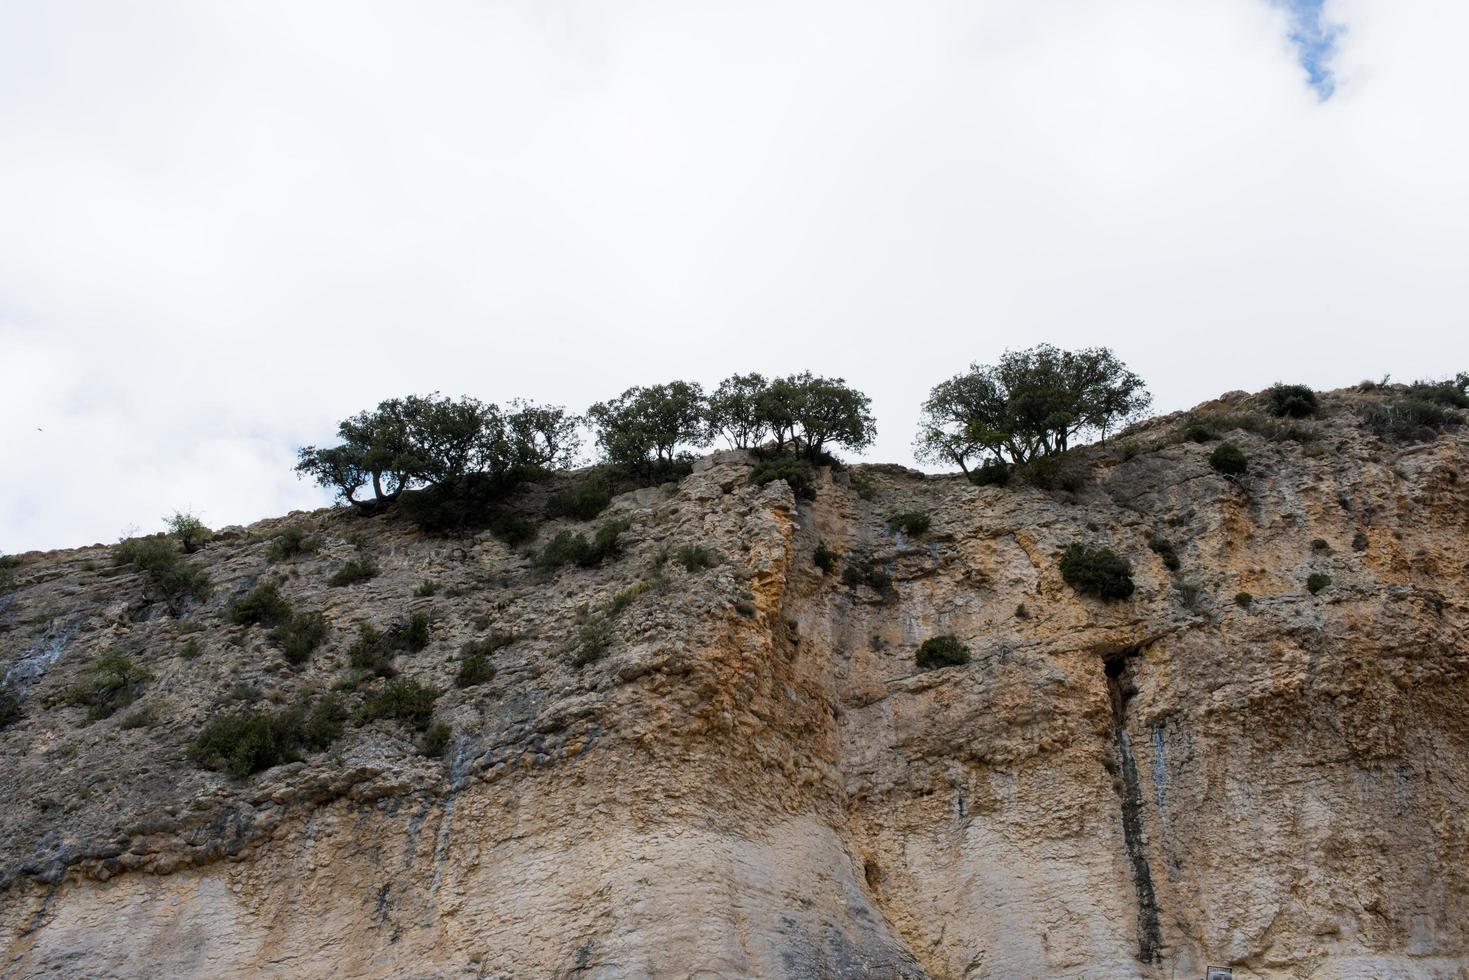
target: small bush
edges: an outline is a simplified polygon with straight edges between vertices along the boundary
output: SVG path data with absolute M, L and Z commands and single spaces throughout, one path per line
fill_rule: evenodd
M 918 649 L 915 658 L 917 666 L 921 669 L 926 670 L 965 664 L 970 661 L 969 648 L 952 635 L 941 635 L 925 640 Z
M 66 692 L 67 703 L 73 706 L 86 707 L 88 723 L 109 717 L 117 711 L 133 703 L 144 685 L 152 676 L 148 671 L 138 666 L 128 657 L 117 651 L 106 651 L 99 655 L 95 662 L 85 670 L 89 676 L 72 685 Z
M 1352 549 L 1357 552 L 1365 551 L 1369 545 L 1369 540 L 1366 534 L 1359 530 L 1354 535 L 1351 544 Z
M 816 492 L 813 471 L 810 463 L 803 459 L 787 457 L 778 457 L 760 462 L 752 470 L 750 481 L 753 485 L 762 486 L 777 480 L 784 480 L 791 489 L 798 500 L 816 500 Z
M 880 593 L 888 590 L 891 586 L 891 576 L 874 560 L 870 558 L 848 561 L 843 570 L 842 582 L 849 587 L 854 588 L 864 585 Z
M 1158 536 L 1152 536 L 1148 542 L 1149 548 L 1159 556 L 1165 566 L 1169 571 L 1176 572 L 1181 568 L 1181 562 L 1174 546 L 1169 540 Z
M 818 543 L 813 553 L 813 561 L 823 574 L 830 574 L 837 566 L 840 556 L 835 552 L 831 550 L 823 543 Z
M 1306 583 L 1306 587 L 1309 592 L 1314 595 L 1318 594 L 1332 583 L 1332 579 L 1330 575 L 1317 572 L 1309 575 Z
M 380 569 L 376 562 L 369 556 L 359 556 L 348 560 L 327 582 L 331 587 L 344 587 L 364 582 L 376 577 L 380 574 Z
M 275 713 L 252 711 L 219 716 L 209 722 L 187 749 L 189 758 L 203 767 L 225 772 L 238 780 L 286 763 L 300 761 L 302 749 L 318 751 L 327 748 L 341 736 L 347 713 L 339 697 L 330 693 L 310 710 L 302 703 Z
M 438 592 L 438 586 L 436 582 L 430 579 L 424 579 L 413 591 L 414 596 L 420 598 L 432 597 Z
M 582 478 L 552 496 L 546 508 L 547 516 L 554 518 L 566 518 L 582 521 L 590 520 L 598 516 L 610 505 L 613 494 L 612 484 L 605 474 L 597 473 Z
M 871 478 L 863 474 L 853 472 L 849 479 L 849 485 L 863 501 L 871 501 L 876 496 L 876 487 Z
M 114 561 L 118 564 L 129 564 L 146 575 L 152 585 L 161 596 L 172 603 L 187 598 L 206 600 L 212 591 L 210 581 L 204 569 L 181 562 L 179 546 L 173 539 L 165 537 L 130 538 L 119 543 L 113 551 Z
M 1024 602 L 1017 605 L 1014 616 L 1019 619 L 1030 619 L 1030 614 Z
M 178 540 L 185 554 L 192 554 L 213 537 L 212 531 L 196 516 L 189 513 L 177 512 L 172 516 L 164 519 L 170 534 Z
M 1212 468 L 1223 475 L 1230 476 L 1244 475 L 1248 468 L 1248 460 L 1244 453 L 1232 443 L 1223 442 L 1210 454 L 1209 461 Z
M 392 662 L 393 650 L 384 643 L 384 635 L 369 623 L 362 623 L 359 627 L 359 637 L 348 649 L 349 664 L 356 669 L 380 673 Z
M 157 709 L 152 704 L 144 704 L 122 716 L 118 722 L 118 728 L 122 730 L 133 730 L 151 727 L 158 722 Z
M 467 647 L 463 655 L 455 679 L 456 687 L 462 689 L 475 686 L 489 682 L 495 675 L 495 669 L 489 661 L 488 654 L 478 649 L 471 649 Z
M 515 634 L 496 630 L 481 639 L 467 642 L 461 647 L 461 653 L 466 656 L 477 653 L 486 657 L 516 642 L 517 638 Z
M 646 592 L 652 589 L 652 584 L 646 581 L 640 581 L 617 592 L 607 601 L 606 608 L 609 615 L 616 616 L 628 607 L 639 597 Z
M 592 615 L 579 628 L 575 640 L 573 662 L 576 667 L 584 667 L 601 659 L 609 648 L 614 635 L 613 627 L 610 621 L 600 615 Z
M 1218 433 L 1208 425 L 1197 419 L 1191 419 L 1176 431 L 1175 436 L 1176 440 L 1201 444 L 1216 441 L 1219 437 Z
M 931 518 L 927 512 L 915 511 L 907 511 L 895 514 L 890 517 L 887 523 L 888 528 L 891 533 L 901 532 L 910 536 L 920 535 L 928 531 L 931 525 Z
M 1103 547 L 1092 548 L 1081 544 L 1073 544 L 1066 550 L 1060 562 L 1060 570 L 1064 581 L 1081 594 L 1104 599 L 1120 600 L 1130 597 L 1135 590 L 1130 563 L 1110 549 Z
M 1321 555 L 1328 555 L 1332 553 L 1332 549 L 1328 541 L 1322 538 L 1316 538 L 1311 542 L 1311 546 L 1313 553 Z
M 274 563 L 285 561 L 303 554 L 314 553 L 319 547 L 319 540 L 314 537 L 308 537 L 300 527 L 287 527 L 272 539 L 266 551 L 267 562 Z
M 1235 603 L 1239 608 L 1248 609 L 1252 606 L 1253 600 L 1252 594 L 1246 591 L 1242 591 L 1237 593 L 1234 599 Z
M 295 615 L 275 628 L 271 635 L 272 640 L 280 646 L 288 662 L 294 665 L 304 664 L 326 638 L 328 634 L 328 626 L 322 612 L 309 612 Z
M 1461 415 L 1453 409 L 1429 399 L 1406 394 L 1359 406 L 1356 411 L 1364 426 L 1385 441 L 1405 444 L 1432 441 L 1438 434 L 1459 424 Z
M 494 536 L 510 547 L 517 547 L 535 539 L 539 530 L 536 524 L 527 517 L 508 511 L 501 511 L 493 516 L 489 523 L 489 529 Z
M 597 566 L 605 559 L 620 554 L 619 536 L 630 525 L 624 520 L 615 520 L 602 523 L 590 543 L 582 534 L 563 530 L 536 556 L 534 564 L 544 569 L 554 569 L 567 564 L 588 568 Z
M 420 742 L 420 750 L 423 755 L 430 758 L 442 758 L 447 750 L 452 740 L 452 729 L 450 725 L 444 722 L 434 722 L 425 732 Z
M 702 544 L 695 544 L 681 547 L 676 554 L 677 560 L 682 564 L 686 571 L 692 574 L 706 568 L 711 567 L 718 562 L 713 552 Z
M 181 659 L 191 660 L 195 659 L 201 652 L 201 645 L 198 639 L 190 637 L 178 650 L 177 654 Z
M 1179 583 L 1177 587 L 1183 605 L 1194 612 L 1199 610 L 1203 596 L 1202 586 L 1198 582 L 1189 581 Z
M 439 694 L 437 690 L 423 685 L 414 679 L 398 678 L 389 681 L 382 687 L 368 694 L 358 712 L 359 720 L 365 722 L 384 718 L 401 721 L 420 729 L 425 729 L 431 720 L 434 704 Z
M 233 603 L 230 609 L 230 618 L 233 623 L 246 626 L 257 625 L 280 626 L 288 621 L 292 612 L 289 602 L 282 596 L 276 583 L 267 581 L 257 586 L 244 596 Z
M 424 649 L 430 641 L 430 625 L 428 613 L 418 612 L 411 615 L 407 625 L 402 631 L 402 645 L 410 652 L 418 652 Z
M 1014 467 L 1010 464 L 997 458 L 991 458 L 986 460 L 975 470 L 970 474 L 969 478 L 972 483 L 979 486 L 1006 486 L 1012 478 Z
M 0 687 L 0 731 L 20 720 L 23 715 L 20 699 L 12 692 Z
M 1320 408 L 1317 396 L 1311 388 L 1305 385 L 1276 383 L 1268 392 L 1268 404 L 1270 413 L 1274 416 L 1301 419 L 1315 416 Z

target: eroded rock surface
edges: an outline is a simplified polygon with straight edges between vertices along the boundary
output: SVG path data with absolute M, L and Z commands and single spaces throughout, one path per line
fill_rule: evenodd
M 546 574 L 489 534 L 447 541 L 389 518 L 303 513 L 224 534 L 195 557 L 212 575 L 214 596 L 174 615 L 102 546 L 26 557 L 0 612 L 0 668 L 24 715 L 0 734 L 0 976 L 1199 977 L 1211 963 L 1245 976 L 1469 977 L 1469 436 L 1452 434 L 1408 448 L 1385 445 L 1355 423 L 1348 393 L 1335 394 L 1303 442 L 1229 433 L 1250 457 L 1250 477 L 1232 482 L 1209 469 L 1209 446 L 1169 440 L 1176 418 L 1073 455 L 1082 478 L 1066 490 L 986 486 L 884 466 L 819 471 L 816 501 L 799 503 L 783 483 L 752 487 L 744 454 L 714 454 L 678 485 L 622 495 L 606 516 L 628 519 L 621 558 Z M 353 706 L 382 679 L 356 684 L 345 653 L 364 620 L 384 629 L 417 611 L 430 614 L 430 645 L 396 657 L 396 670 L 442 689 L 435 715 L 454 729 L 442 759 L 421 754 L 417 733 L 386 719 L 352 725 L 334 747 L 241 781 L 198 767 L 184 750 L 211 716 L 341 687 Z M 291 667 L 263 628 L 231 625 L 229 603 L 270 577 L 298 610 L 322 610 L 332 633 L 306 665 Z M 105 649 L 124 651 L 152 674 L 131 710 L 90 724 L 64 694 Z M 1072 542 L 1108 545 L 1131 559 L 1138 591 L 1126 602 L 1082 598 L 1060 579 L 1057 557 Z M 579 623 L 639 580 L 652 585 L 615 613 L 608 655 L 581 668 L 572 661 Z M 455 688 L 461 645 L 496 630 L 515 633 L 487 684 Z M 968 644 L 970 663 L 925 672 L 914 665 L 918 644 L 942 633 Z M 319 536 L 318 552 L 270 564 L 269 541 L 287 525 Z M 334 569 L 365 550 L 383 573 L 357 586 L 328 587 Z M 843 582 L 842 568 L 868 560 L 892 578 L 886 589 Z M 912 539 L 887 527 L 893 512 L 928 511 L 932 528 Z M 675 557 L 683 545 L 703 545 L 718 563 L 688 572 Z M 1182 565 L 1171 572 L 1148 543 L 1164 536 Z M 829 574 L 812 561 L 818 543 L 844 556 Z M 535 514 L 550 485 L 531 488 L 520 505 Z M 1332 582 L 1314 596 L 1304 585 L 1314 571 Z

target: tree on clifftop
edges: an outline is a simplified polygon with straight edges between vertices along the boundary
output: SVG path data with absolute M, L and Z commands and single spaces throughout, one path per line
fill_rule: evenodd
M 1023 465 L 1052 454 L 1065 452 L 1074 440 L 1095 434 L 1105 439 L 1108 432 L 1140 416 L 1152 400 L 1141 378 L 1132 372 L 1106 347 L 1067 352 L 1047 344 L 1020 351 L 1006 351 L 996 365 L 972 365 L 969 371 L 936 385 L 924 405 L 915 447 L 918 458 L 932 462 L 953 462 L 968 474 L 970 460 L 987 458 Z

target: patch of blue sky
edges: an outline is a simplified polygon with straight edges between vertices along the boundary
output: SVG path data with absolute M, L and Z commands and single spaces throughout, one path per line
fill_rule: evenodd
M 1299 62 L 1306 71 L 1309 83 L 1323 101 L 1331 97 L 1335 89 L 1335 78 L 1330 64 L 1341 26 L 1327 22 L 1323 16 L 1324 0 L 1275 0 L 1289 10 L 1291 17 L 1290 41 L 1297 47 Z

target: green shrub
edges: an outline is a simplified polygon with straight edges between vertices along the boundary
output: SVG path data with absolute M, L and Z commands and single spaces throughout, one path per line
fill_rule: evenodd
M 489 682 L 495 675 L 495 669 L 489 661 L 489 654 L 471 644 L 467 643 L 455 679 L 455 686 L 461 689 L 475 686 Z
M 613 492 L 611 481 L 605 473 L 598 472 L 584 477 L 553 495 L 549 500 L 546 511 L 548 517 L 565 518 L 582 521 L 590 520 L 601 514 L 611 503 Z
M 640 596 L 653 588 L 652 584 L 646 581 L 639 581 L 615 593 L 606 604 L 607 613 L 614 616 L 620 613 L 629 606 Z
M 418 652 L 425 648 L 430 641 L 430 625 L 428 613 L 423 612 L 412 613 L 407 625 L 403 630 L 402 643 L 409 652 Z
M 133 703 L 144 685 L 152 676 L 148 671 L 138 666 L 128 657 L 118 651 L 107 651 L 100 654 L 93 664 L 86 668 L 87 677 L 73 684 L 66 692 L 67 703 L 73 706 L 86 707 L 88 723 L 109 717 L 117 711 Z
M 151 727 L 158 722 L 157 708 L 150 704 L 145 704 L 123 715 L 118 722 L 118 729 L 123 730 L 133 730 Z
M 314 751 L 320 751 L 330 746 L 343 734 L 349 715 L 342 698 L 337 693 L 329 693 L 323 697 L 305 717 L 300 730 L 300 741 L 306 747 Z
M 331 587 L 344 587 L 367 581 L 379 575 L 380 569 L 375 560 L 368 556 L 359 556 L 348 560 L 327 582 Z
M 1426 398 L 1405 394 L 1358 406 L 1357 413 L 1365 427 L 1385 441 L 1399 443 L 1412 443 L 1432 441 L 1439 433 L 1460 423 L 1462 417 L 1456 410 Z
M 996 458 L 988 458 L 968 476 L 970 481 L 979 486 L 1005 486 L 1010 482 L 1015 468 L 1003 460 Z
M 319 540 L 314 537 L 308 537 L 300 527 L 287 527 L 272 539 L 266 551 L 267 561 L 274 563 L 285 561 L 303 554 L 314 553 L 319 547 Z
M 247 711 L 218 716 L 210 721 L 190 745 L 187 756 L 197 764 L 242 779 L 276 766 L 300 760 L 302 749 L 317 751 L 327 748 L 341 736 L 347 713 L 339 697 L 330 693 L 310 709 L 303 703 L 275 712 Z
M 120 542 L 112 552 L 116 564 L 129 564 L 147 576 L 150 583 L 161 597 L 172 603 L 188 598 L 206 600 L 212 591 L 207 573 L 202 568 L 181 562 L 178 544 L 171 538 L 155 536 L 147 538 L 133 538 Z
M 599 660 L 604 656 L 612 641 L 614 634 L 612 623 L 602 616 L 592 615 L 578 629 L 573 650 L 573 664 L 578 667 L 584 667 Z
M 1316 538 L 1311 542 L 1311 546 L 1313 553 L 1323 555 L 1328 555 L 1332 553 L 1332 549 L 1329 543 L 1323 538 Z
M 1197 419 L 1190 419 L 1175 432 L 1176 441 L 1184 441 L 1201 444 L 1217 440 L 1220 436 L 1212 427 Z
M 1066 550 L 1060 562 L 1060 570 L 1064 581 L 1081 594 L 1104 599 L 1125 599 L 1131 596 L 1135 589 L 1129 562 L 1108 548 L 1102 547 L 1093 548 L 1080 544 L 1073 544 Z
M 1030 614 L 1024 602 L 1017 605 L 1015 612 L 1015 617 L 1021 619 L 1030 619 Z
M 20 720 L 23 715 L 20 700 L 16 694 L 4 688 L 0 688 L 0 731 Z
M 359 636 L 348 649 L 349 664 L 356 669 L 379 673 L 383 673 L 390 665 L 394 652 L 384 641 L 384 635 L 370 624 L 364 622 L 359 625 Z
M 917 511 L 907 511 L 894 514 L 889 518 L 887 525 L 890 533 L 901 532 L 910 536 L 920 535 L 928 531 L 931 525 L 931 518 L 927 512 Z
M 918 648 L 915 659 L 919 669 L 928 670 L 969 663 L 970 659 L 969 648 L 952 635 L 941 635 L 925 640 Z
M 1246 473 L 1248 468 L 1248 460 L 1244 453 L 1232 443 L 1224 442 L 1214 449 L 1209 458 L 1209 462 L 1212 468 L 1223 475 L 1229 476 L 1242 475 Z
M 694 544 L 681 547 L 676 554 L 677 559 L 690 574 L 715 565 L 718 561 L 712 550 L 701 544 Z
M 876 486 L 869 476 L 853 472 L 849 479 L 849 485 L 857 494 L 859 498 L 865 501 L 871 501 L 876 496 Z
M 789 457 L 779 457 L 758 462 L 753 469 L 750 478 L 752 484 L 762 486 L 777 480 L 784 480 L 793 492 L 798 500 L 816 500 L 816 491 L 812 466 L 807 460 Z
M 436 582 L 430 579 L 424 579 L 413 591 L 413 596 L 421 598 L 432 597 L 438 592 L 438 586 Z
M 444 722 L 434 722 L 425 732 L 420 742 L 420 750 L 423 755 L 430 758 L 442 758 L 447 750 L 452 740 L 452 729 L 450 725 Z
M 837 566 L 840 556 L 835 552 L 831 550 L 823 543 L 818 543 L 813 553 L 813 561 L 823 574 L 830 574 Z
M 535 539 L 539 530 L 536 524 L 525 516 L 508 511 L 502 511 L 495 514 L 489 522 L 489 529 L 494 536 L 510 547 L 517 547 Z
M 1359 552 L 1365 551 L 1369 545 L 1369 540 L 1366 534 L 1360 530 L 1354 533 L 1351 545 L 1353 550 Z
M 467 642 L 462 646 L 461 651 L 465 656 L 475 653 L 488 656 L 516 642 L 517 636 L 512 633 L 497 630 L 480 639 Z
M 1276 417 L 1286 417 L 1300 419 L 1315 416 L 1319 410 L 1318 397 L 1311 388 L 1305 385 L 1276 383 L 1268 392 L 1269 412 Z
M 1180 569 L 1181 563 L 1174 545 L 1167 539 L 1154 535 L 1148 542 L 1149 548 L 1158 555 L 1167 569 L 1175 572 Z
M 1193 581 L 1180 582 L 1177 587 L 1182 603 L 1191 610 L 1198 612 L 1203 595 L 1202 585 Z
M 308 612 L 295 615 L 272 630 L 271 639 L 281 647 L 286 658 L 293 665 L 304 664 L 326 638 L 328 634 L 328 626 L 322 612 Z
M 1253 602 L 1253 598 L 1252 594 L 1246 591 L 1242 591 L 1237 593 L 1234 600 L 1236 605 L 1243 609 L 1249 609 Z
M 196 516 L 189 513 L 177 512 L 172 516 L 164 519 L 171 535 L 178 540 L 185 554 L 192 554 L 212 538 L 212 531 Z
M 1330 575 L 1317 572 L 1309 575 L 1306 583 L 1306 587 L 1309 592 L 1314 595 L 1319 593 L 1325 588 L 1332 584 L 1332 579 Z
M 597 566 L 605 559 L 620 554 L 619 536 L 630 525 L 624 520 L 615 520 L 602 523 L 590 543 L 582 534 L 563 530 L 536 556 L 534 563 L 542 569 L 554 569 L 567 564 L 588 568 Z
M 191 660 L 195 659 L 201 652 L 201 645 L 198 639 L 191 637 L 178 649 L 177 654 L 181 659 Z
M 258 585 L 243 597 L 232 603 L 230 610 L 231 621 L 238 625 L 259 625 L 280 626 L 288 621 L 292 612 L 289 602 L 282 596 L 276 583 L 266 582 Z
M 436 689 L 425 686 L 411 678 L 397 678 L 386 682 L 382 687 L 368 694 L 358 712 L 359 720 L 365 722 L 384 718 L 401 721 L 420 729 L 426 728 L 431 719 L 434 705 L 439 693 Z
M 891 586 L 891 576 L 872 558 L 848 560 L 843 569 L 842 580 L 846 586 L 853 588 L 865 585 L 879 593 L 886 592 Z

